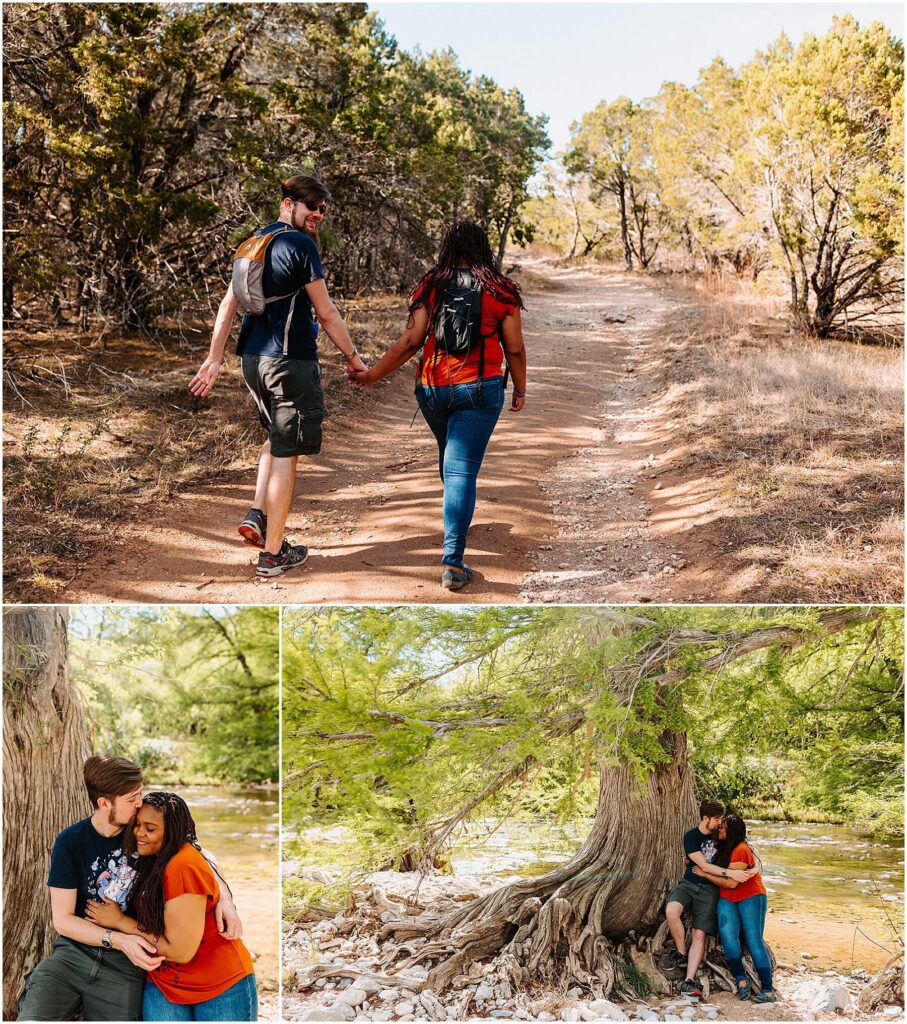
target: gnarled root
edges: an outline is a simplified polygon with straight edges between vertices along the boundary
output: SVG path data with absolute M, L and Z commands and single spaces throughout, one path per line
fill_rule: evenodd
M 867 984 L 857 999 L 857 1004 L 860 1010 L 870 1012 L 876 1010 L 879 1006 L 889 1004 L 903 1004 L 904 996 L 904 953 L 899 953 L 890 959 L 885 965 Z

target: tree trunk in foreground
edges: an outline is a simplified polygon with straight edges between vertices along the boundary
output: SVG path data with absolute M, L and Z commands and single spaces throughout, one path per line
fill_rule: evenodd
M 627 939 L 656 933 L 663 920 L 662 902 L 683 871 L 682 836 L 696 816 L 691 775 L 687 760 L 685 734 L 668 733 L 661 740 L 669 761 L 651 773 L 643 786 L 624 766 L 600 768 L 600 794 L 596 816 L 588 838 L 570 861 L 544 876 L 510 884 L 443 917 L 432 915 L 388 923 L 380 937 L 426 935 L 433 938 L 400 968 L 441 954 L 442 959 L 429 975 L 428 987 L 437 992 L 445 990 L 458 975 L 466 975 L 472 962 L 507 952 L 524 977 L 544 981 L 564 978 L 586 985 L 602 997 L 620 985 L 613 947 Z
M 3 791 L 3 1020 L 15 1020 L 26 974 L 51 951 L 54 934 L 46 885 L 53 842 L 59 832 L 90 812 L 82 778 L 82 764 L 90 752 L 87 726 L 76 691 L 70 680 L 67 656 L 67 609 L 48 608 L 6 609 L 4 614 Z

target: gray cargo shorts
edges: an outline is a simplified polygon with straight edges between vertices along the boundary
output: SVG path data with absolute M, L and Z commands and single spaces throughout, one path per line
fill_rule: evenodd
M 322 439 L 322 422 L 326 413 L 321 382 L 321 371 L 318 361 L 279 356 L 242 355 L 243 376 L 256 404 L 262 426 L 268 431 L 271 455 L 275 457 L 288 457 L 302 455 L 316 455 L 320 452 Z
M 66 1021 L 81 1018 L 87 1021 L 141 1021 L 142 997 L 146 975 L 144 971 L 132 964 L 121 951 L 84 946 L 64 937 L 58 937 L 54 943 L 53 953 L 35 967 L 26 979 L 26 990 L 19 1007 L 18 1019 L 24 1021 Z

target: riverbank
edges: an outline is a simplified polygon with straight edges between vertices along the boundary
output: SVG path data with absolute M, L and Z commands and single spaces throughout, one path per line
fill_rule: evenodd
M 455 980 L 450 990 L 437 994 L 423 988 L 431 960 L 395 971 L 393 963 L 416 952 L 426 939 L 407 939 L 399 951 L 381 938 L 380 925 L 390 919 L 475 899 L 513 879 L 490 875 L 464 879 L 440 874 L 421 880 L 411 873 L 378 872 L 359 884 L 344 911 L 334 914 L 309 913 L 300 922 L 284 924 L 283 953 L 283 1016 L 290 1021 L 379 1021 L 496 1019 L 549 1021 L 638 1020 L 690 1021 L 745 1020 L 816 1021 L 840 1019 L 883 1020 L 902 1016 L 902 1005 L 883 1001 L 869 1010 L 859 1004 L 872 975 L 865 968 L 855 967 L 848 973 L 823 969 L 815 955 L 810 963 L 789 963 L 779 956 L 775 979 L 780 1001 L 770 1005 L 742 1003 L 730 992 L 711 991 L 699 1002 L 678 996 L 665 979 L 661 991 L 645 998 L 603 999 L 579 986 L 563 991 L 537 984 L 511 986 L 507 954 L 489 962 L 473 964 L 467 975 Z M 315 881 L 328 879 L 325 873 L 285 863 L 284 878 L 301 875 Z

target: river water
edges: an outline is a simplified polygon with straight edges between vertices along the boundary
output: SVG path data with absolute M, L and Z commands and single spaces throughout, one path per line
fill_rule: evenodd
M 885 963 L 904 931 L 904 841 L 870 839 L 845 826 L 802 823 L 750 822 L 750 840 L 760 859 L 769 902 L 766 935 L 780 961 L 809 964 L 811 969 L 850 970 L 858 966 L 871 971 Z M 451 853 L 454 873 L 460 876 L 490 875 L 531 877 L 544 873 L 567 859 L 587 833 L 587 824 L 563 828 L 544 823 L 508 822 L 497 827 L 495 822 L 486 821 L 470 827 L 470 835 L 463 835 Z

